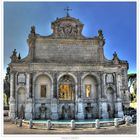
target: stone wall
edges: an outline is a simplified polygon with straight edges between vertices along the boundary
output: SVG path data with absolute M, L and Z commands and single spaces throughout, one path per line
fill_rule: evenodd
M 35 54 L 35 60 L 44 60 L 49 62 L 62 63 L 70 63 L 83 62 L 81 63 L 88 62 L 96 62 L 99 60 L 98 51 L 98 47 L 97 45 L 93 45 L 93 41 L 83 41 L 71 40 L 73 41 L 67 40 L 63 40 L 59 39 L 57 40 L 43 39 L 43 40 L 38 38 L 36 41 Z

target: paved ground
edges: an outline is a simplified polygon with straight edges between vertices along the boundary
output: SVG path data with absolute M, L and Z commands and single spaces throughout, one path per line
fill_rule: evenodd
M 118 127 L 120 128 L 115 128 L 114 126 L 108 127 L 103 127 L 99 129 L 91 128 L 76 128 L 76 130 L 72 130 L 69 128 L 53 128 L 52 130 L 48 130 L 44 127 L 45 128 L 37 128 L 29 129 L 28 126 L 24 125 L 23 127 L 18 127 L 17 125 L 13 124 L 10 122 L 5 122 L 4 125 L 4 134 L 25 134 L 23 135 L 28 134 L 81 134 L 79 135 L 84 134 L 121 134 L 123 135 L 128 134 L 126 135 L 131 134 L 129 135 L 134 134 L 136 134 L 136 124 L 135 124 L 128 126 L 122 125 Z

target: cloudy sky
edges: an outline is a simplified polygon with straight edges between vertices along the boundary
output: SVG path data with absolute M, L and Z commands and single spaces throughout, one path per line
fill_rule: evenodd
M 72 10 L 70 12 L 70 16 L 77 18 L 84 24 L 83 35 L 88 37 L 92 37 L 97 35 L 98 29 L 102 29 L 106 42 L 104 49 L 106 58 L 112 59 L 112 54 L 116 51 L 120 59 L 127 60 L 129 63 L 129 73 L 136 72 L 136 3 L 134 2 L 4 2 L 4 69 L 6 69 L 7 65 L 10 61 L 10 57 L 14 48 L 17 49 L 18 54 L 20 52 L 22 58 L 26 56 L 28 52 L 27 38 L 30 31 L 30 27 L 35 24 L 36 28 L 36 32 L 41 35 L 48 35 L 52 33 L 51 26 L 51 22 L 55 20 L 58 17 L 62 17 L 66 15 L 65 9 L 68 5 Z

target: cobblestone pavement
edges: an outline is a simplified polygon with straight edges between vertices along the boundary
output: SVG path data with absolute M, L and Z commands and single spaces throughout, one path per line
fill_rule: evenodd
M 119 134 L 123 135 L 128 134 L 126 135 L 131 134 L 129 135 L 134 134 L 136 134 L 136 124 L 135 124 L 128 126 L 122 125 L 117 128 L 113 127 L 115 126 L 105 127 L 101 127 L 100 129 L 90 128 L 76 128 L 76 130 L 72 130 L 69 128 L 53 128 L 52 130 L 48 130 L 44 127 L 45 128 L 37 128 L 29 129 L 28 126 L 24 125 L 25 126 L 20 127 L 16 125 L 11 123 L 12 122 L 5 122 L 4 125 L 4 135 L 11 134 L 25 134 L 23 135 L 28 134 L 62 134 L 60 135 L 65 134 L 92 134 L 90 135 L 95 134 Z

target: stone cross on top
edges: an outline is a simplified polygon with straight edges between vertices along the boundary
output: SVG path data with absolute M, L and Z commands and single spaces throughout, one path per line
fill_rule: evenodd
M 71 16 L 69 15 L 69 11 L 71 11 L 73 10 L 68 7 L 70 6 L 68 6 L 63 10 L 66 11 L 67 17 Z

